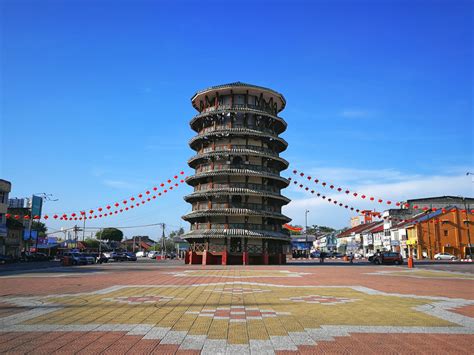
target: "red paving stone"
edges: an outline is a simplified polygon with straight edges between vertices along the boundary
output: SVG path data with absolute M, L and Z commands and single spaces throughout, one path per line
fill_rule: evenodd
M 474 318 L 474 305 L 470 305 L 468 306 L 461 307 L 459 308 L 455 308 L 451 310 L 454 312 L 463 315 L 473 318 Z M 474 289 L 472 292 L 474 293 Z

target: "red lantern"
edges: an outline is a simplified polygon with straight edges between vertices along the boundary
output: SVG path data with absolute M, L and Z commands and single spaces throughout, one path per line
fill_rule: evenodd
M 36 215 L 32 218 L 36 219 L 40 219 L 40 216 L 38 215 Z
M 118 210 L 120 211 L 121 214 L 123 211 L 123 209 Z
M 326 186 L 326 183 L 324 182 L 323 181 L 322 186 Z
M 344 206 L 347 210 L 348 206 L 347 205 Z
M 324 199 L 327 197 L 323 196 L 321 197 Z
M 314 182 L 317 183 L 320 181 L 317 179 L 315 179 Z
M 181 183 L 184 183 L 184 180 L 180 180 Z
M 6 218 L 10 218 L 11 214 L 8 213 L 4 216 L 6 216 Z
M 58 215 L 56 214 L 52 217 L 55 219 L 59 218 L 58 217 Z
M 330 185 L 330 188 L 333 189 L 334 187 L 334 185 Z
M 401 205 L 400 202 L 396 202 L 396 206 L 400 206 Z
M 84 216 L 86 214 L 85 211 L 81 211 L 80 214 Z
M 100 206 L 98 209 L 99 213 L 100 212 L 103 210 Z
M 101 214 L 100 213 L 99 218 L 102 218 L 103 215 Z
M 416 205 L 413 206 L 414 209 L 418 209 L 418 206 Z
M 373 201 L 374 201 L 374 197 L 370 197 L 370 200 Z
M 149 198 L 147 198 L 148 203 L 150 201 L 152 200 Z
M 136 205 L 138 208 L 140 205 L 140 203 L 137 202 Z
M 384 201 L 381 199 L 379 199 L 378 202 L 381 203 Z
M 389 205 L 391 204 L 391 201 L 389 201 L 385 202 Z
M 352 211 L 355 209 L 352 207 L 349 209 Z
M 141 203 L 144 204 L 145 204 L 145 201 L 142 200 Z
M 138 197 L 141 198 L 144 196 L 141 194 L 139 194 Z
M 328 197 L 328 201 L 331 201 L 333 199 L 329 198 Z
M 157 187 L 153 187 L 153 190 L 156 191 L 157 191 L 158 188 Z
M 300 176 L 303 177 L 304 175 L 304 173 L 300 173 Z
M 89 212 L 91 214 L 95 213 L 93 212 L 95 211 L 91 209 Z
M 310 180 L 312 179 L 311 176 L 308 176 L 307 179 Z
M 179 177 L 176 175 L 175 174 L 174 179 L 177 179 Z
M 444 208 L 442 208 L 442 213 L 446 213 L 446 209 Z
M 322 195 L 319 193 L 317 193 L 318 198 L 320 196 Z
M 315 191 L 313 190 L 311 190 L 311 192 L 313 195 Z
M 129 207 L 126 207 L 125 210 L 128 211 L 129 209 Z
M 176 188 L 178 185 L 179 187 L 178 183 L 175 183 Z
M 301 188 L 304 186 L 301 184 L 298 186 Z
M 98 218 L 96 217 L 98 216 L 94 215 L 94 219 Z
M 169 179 L 166 181 L 169 183 L 171 183 L 171 180 Z
M 356 211 L 358 214 L 360 210 L 358 209 L 356 209 Z
M 172 190 L 173 188 L 173 186 L 170 186 L 169 189 Z
M 299 182 L 295 181 L 292 183 L 296 184 Z
M 163 187 L 165 186 L 164 183 L 161 183 L 160 186 Z
M 353 196 L 356 197 L 358 196 L 358 193 L 353 193 Z
M 348 190 L 346 190 L 345 193 L 348 194 L 351 192 Z
M 161 196 L 162 195 L 161 191 L 159 194 L 158 192 L 158 196 Z
M 184 171 L 181 171 L 180 174 L 183 175 L 184 173 Z
M 119 203 L 115 203 L 114 206 L 117 207 L 119 206 Z
M 74 217 L 77 215 L 74 213 L 72 213 L 71 216 Z
M 134 207 L 134 205 L 132 205 L 129 207 L 133 209 Z
M 112 208 L 110 207 L 112 206 L 108 205 L 105 207 L 109 210 Z
M 127 200 L 123 200 L 123 204 L 127 204 L 129 202 Z
M 131 197 L 130 200 L 133 201 L 136 199 L 133 197 Z
M 27 215 L 26 214 L 23 218 L 26 220 L 29 220 L 31 218 Z
M 153 195 L 152 198 L 155 199 L 156 199 L 156 195 Z
M 337 191 L 341 192 L 343 190 L 340 188 L 338 188 Z
M 115 212 L 114 210 L 114 214 L 117 214 L 118 213 L 117 209 Z
M 293 170 L 293 173 L 296 174 L 297 172 L 297 170 Z
M 364 195 L 362 195 L 361 198 L 364 199 L 367 197 Z

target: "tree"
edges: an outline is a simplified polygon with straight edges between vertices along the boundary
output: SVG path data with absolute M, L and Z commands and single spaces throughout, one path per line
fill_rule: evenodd
M 84 242 L 85 243 L 87 247 L 92 248 L 98 248 L 99 246 L 99 241 L 96 239 L 87 238 Z
M 123 238 L 123 232 L 120 230 L 116 228 L 106 228 L 96 233 L 96 237 L 100 240 L 115 241 L 120 242 Z
M 181 227 L 179 230 L 170 232 L 169 237 L 171 240 L 174 237 L 182 235 L 185 233 L 184 228 Z

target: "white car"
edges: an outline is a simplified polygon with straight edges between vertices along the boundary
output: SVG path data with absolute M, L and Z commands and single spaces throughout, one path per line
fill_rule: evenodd
M 438 253 L 434 255 L 434 258 L 437 260 L 456 260 L 457 258 L 457 257 L 449 253 Z
M 148 254 L 148 258 L 152 259 L 156 258 L 156 257 L 158 254 L 158 252 L 156 251 L 150 251 Z
M 144 251 L 139 251 L 135 253 L 136 257 L 143 257 L 147 256 L 146 252 Z

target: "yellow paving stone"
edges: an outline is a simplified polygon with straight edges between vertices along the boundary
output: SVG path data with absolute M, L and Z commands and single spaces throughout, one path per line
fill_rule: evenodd
M 247 327 L 248 337 L 251 339 L 255 339 L 264 340 L 269 339 L 269 335 L 268 335 L 266 327 L 262 320 L 251 320 L 247 322 Z
M 227 339 L 227 335 L 228 331 L 229 323 L 227 320 L 224 320 L 214 319 L 210 325 L 207 335 L 210 339 Z
M 248 338 L 247 327 L 245 323 L 229 323 L 228 333 L 228 337 L 227 338 L 229 343 L 234 344 L 244 344 L 248 343 Z

